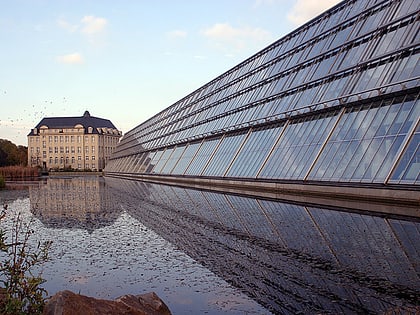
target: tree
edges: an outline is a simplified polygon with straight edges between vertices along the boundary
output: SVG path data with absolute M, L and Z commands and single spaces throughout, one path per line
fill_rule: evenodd
M 9 140 L 0 139 L 0 167 L 5 166 L 10 166 L 14 165 L 27 166 L 27 147 L 21 145 L 17 146 Z

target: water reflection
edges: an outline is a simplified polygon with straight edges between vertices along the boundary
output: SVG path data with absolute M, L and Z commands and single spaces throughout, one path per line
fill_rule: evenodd
M 39 240 L 54 240 L 50 252 L 51 260 L 43 266 L 44 287 L 51 295 L 60 290 L 68 290 L 99 298 L 113 299 L 125 294 L 138 294 L 154 291 L 166 302 L 174 314 L 269 314 L 270 312 L 245 294 L 194 260 L 173 244 L 160 236 L 130 214 L 128 208 L 133 213 L 148 211 L 139 200 L 126 199 L 126 192 L 115 189 L 105 183 L 103 178 L 93 177 L 73 177 L 69 178 L 50 178 L 46 181 L 30 187 L 30 198 L 17 200 L 9 204 L 9 214 L 0 224 L 0 229 L 7 229 L 11 226 L 14 214 L 21 212 L 24 219 L 31 222 L 31 227 L 36 231 L 34 245 Z M 35 216 L 40 220 L 30 220 Z
M 420 281 L 420 224 L 418 220 L 406 218 L 390 218 L 295 204 L 289 204 L 196 190 L 110 178 L 105 178 L 112 192 L 129 214 L 168 240 L 197 261 L 245 292 L 274 313 L 288 314 L 305 313 L 371 313 L 419 311 Z
M 42 224 L 35 227 L 45 238 L 53 238 L 56 246 L 53 250 L 54 261 L 46 269 L 48 290 L 52 293 L 64 289 L 104 298 L 113 298 L 126 293 L 139 294 L 139 288 L 148 291 L 156 291 L 176 313 L 251 313 L 260 314 L 269 311 L 276 314 L 378 313 L 419 311 L 420 281 L 420 221 L 414 218 L 377 216 L 310 205 L 287 203 L 120 179 L 91 177 L 73 177 L 69 178 L 52 178 L 29 187 L 30 209 Z M 224 281 L 232 285 L 262 305 L 264 309 L 234 291 Z M 22 200 L 15 205 L 23 208 L 26 203 Z
M 43 181 L 38 185 L 29 186 L 29 190 L 31 205 L 31 212 L 42 221 L 44 225 L 55 228 L 60 228 L 64 227 L 71 228 L 82 228 L 91 232 L 95 229 L 112 224 L 122 212 L 121 207 L 117 206 L 113 200 L 109 191 L 109 187 L 105 185 L 104 181 L 95 176 L 89 177 L 81 177 L 53 178 Z

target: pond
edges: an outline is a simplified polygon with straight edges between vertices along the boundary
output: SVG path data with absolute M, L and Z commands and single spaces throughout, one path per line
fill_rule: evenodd
M 285 203 L 276 201 L 119 179 L 90 176 L 86 177 L 51 178 L 26 186 L 22 190 L 0 191 L 0 202 L 9 204 L 7 217 L 0 223 L 0 227 L 6 230 L 11 226 L 15 214 L 21 212 L 26 221 L 30 219 L 37 239 L 54 241 L 50 253 L 52 259 L 44 265 L 43 276 L 47 281 L 44 285 L 50 295 L 63 289 L 90 296 L 112 299 L 125 294 L 139 294 L 154 291 L 164 300 L 174 314 L 250 314 L 377 313 L 419 310 L 420 282 L 420 223 L 417 218 L 401 217 L 388 217 L 310 205 Z

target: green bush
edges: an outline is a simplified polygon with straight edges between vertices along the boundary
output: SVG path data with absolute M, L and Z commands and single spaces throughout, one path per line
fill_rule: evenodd
M 42 314 L 48 292 L 40 286 L 46 281 L 41 277 L 41 273 L 34 275 L 34 267 L 38 266 L 49 260 L 48 252 L 52 242 L 38 243 L 35 249 L 30 249 L 29 242 L 30 237 L 34 232 L 31 227 L 32 221 L 28 223 L 24 223 L 19 213 L 15 219 L 12 230 L 11 237 L 11 242 L 7 243 L 7 238 L 4 231 L 0 230 L 0 250 L 5 256 L 0 263 L 0 281 L 3 285 L 0 309 L 0 314 Z M 4 206 L 5 210 L 8 208 Z

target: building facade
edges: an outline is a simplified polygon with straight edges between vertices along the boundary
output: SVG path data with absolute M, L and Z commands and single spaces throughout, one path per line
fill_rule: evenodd
M 348 0 L 340 3 L 208 83 L 131 130 L 124 136 L 105 169 L 105 175 L 158 182 L 205 187 L 237 187 L 257 191 L 270 190 L 279 193 L 287 192 L 337 195 L 372 198 L 406 198 L 418 203 L 420 182 L 420 107 L 419 98 L 420 54 L 419 15 L 420 3 L 415 0 Z
M 109 120 L 91 116 L 87 110 L 82 117 L 47 117 L 42 119 L 38 124 L 28 135 L 28 165 L 33 166 L 39 166 L 51 170 L 73 169 L 74 170 L 103 170 L 110 156 L 115 149 L 122 134 Z

